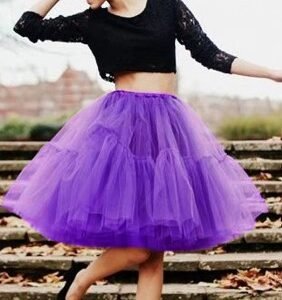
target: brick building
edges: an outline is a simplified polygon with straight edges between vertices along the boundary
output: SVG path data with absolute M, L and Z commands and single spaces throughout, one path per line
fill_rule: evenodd
M 88 101 L 95 98 L 104 93 L 105 93 L 96 81 L 91 80 L 85 72 L 72 69 L 69 66 L 62 74 L 58 80 L 54 82 L 41 82 L 35 85 L 30 85 L 8 86 L 0 85 L 0 118 L 2 122 L 7 118 L 10 113 L 17 114 L 27 117 L 32 117 L 45 116 L 51 114 L 60 114 L 70 110 L 76 110 L 83 106 Z

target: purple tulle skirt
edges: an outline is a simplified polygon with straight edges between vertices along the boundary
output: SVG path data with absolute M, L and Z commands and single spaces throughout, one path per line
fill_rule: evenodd
M 13 182 L 3 200 L 3 206 L 20 216 L 45 237 L 54 241 L 80 246 L 107 247 L 142 247 L 154 250 L 169 250 L 173 251 L 200 250 L 233 240 L 248 231 L 254 229 L 256 216 L 268 211 L 267 204 L 250 178 L 236 160 L 226 154 L 223 147 L 191 107 L 178 97 L 170 93 L 131 91 L 118 89 L 101 96 L 72 116 L 50 141 L 46 142 Z

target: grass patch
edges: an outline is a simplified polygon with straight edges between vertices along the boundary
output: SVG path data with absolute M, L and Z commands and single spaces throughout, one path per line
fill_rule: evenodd
M 282 112 L 264 116 L 255 115 L 243 117 L 238 117 L 224 120 L 218 130 L 218 134 L 219 136 L 228 140 L 260 140 L 272 138 L 274 136 L 282 136 Z

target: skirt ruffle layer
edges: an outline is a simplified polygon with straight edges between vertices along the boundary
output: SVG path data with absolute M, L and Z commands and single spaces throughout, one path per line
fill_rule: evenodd
M 82 246 L 105 247 L 142 247 L 154 250 L 197 250 L 209 248 L 232 240 L 254 228 L 257 216 L 268 211 L 267 205 L 251 179 L 235 159 L 225 153 L 223 148 L 211 132 L 189 105 L 185 104 L 176 96 L 169 94 L 116 90 L 102 96 L 70 118 L 56 135 L 40 149 L 36 155 L 20 173 L 5 195 L 3 205 L 20 216 L 46 237 L 52 240 Z

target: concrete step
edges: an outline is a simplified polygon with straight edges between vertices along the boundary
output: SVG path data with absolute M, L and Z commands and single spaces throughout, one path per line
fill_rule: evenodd
M 162 300 L 171 300 L 175 299 L 184 300 L 247 300 L 253 299 L 270 300 L 282 300 L 282 289 L 266 291 L 252 296 L 250 292 L 238 289 L 231 289 L 216 287 L 216 284 L 201 282 L 197 284 L 183 283 L 185 284 L 164 283 L 162 291 Z M 11 300 L 19 299 L 22 300 L 55 300 L 58 292 L 61 288 L 63 283 L 51 284 L 38 284 L 38 286 L 21 286 L 18 284 L 6 284 L 0 285 L 0 299 Z M 130 300 L 135 299 L 137 284 L 106 284 L 102 285 L 94 284 L 88 290 L 83 300 L 103 299 L 104 300 Z
M 278 160 L 272 159 L 250 158 L 248 159 L 238 159 L 239 164 L 247 171 L 255 171 L 259 172 L 263 171 L 276 172 L 282 172 L 282 159 L 276 159 Z M 15 171 L 19 172 L 20 171 L 28 164 L 30 160 L 3 160 L 1 161 L 0 162 L 0 172 L 8 172 Z
M 274 180 L 268 180 L 270 181 L 264 180 L 254 180 L 255 185 L 257 186 L 261 193 L 268 194 L 281 194 L 282 192 L 282 181 Z M 1 182 L 0 185 L 1 186 Z M 1 191 L 1 188 L 0 189 Z
M 174 255 L 164 255 L 164 271 L 184 272 L 213 271 L 226 271 L 240 269 L 260 268 L 265 269 L 277 269 L 282 268 L 282 252 L 247 252 L 241 253 L 206 254 L 198 253 L 174 253 Z M 66 256 L 57 255 L 31 256 L 27 256 L 11 254 L 1 254 L 0 259 L 0 268 L 5 269 L 15 269 L 34 270 L 38 269 L 51 271 L 52 270 L 67 270 L 71 265 L 72 260 L 83 262 L 88 264 L 97 258 L 92 255 Z M 132 266 L 123 270 L 132 271 L 136 271 L 138 266 Z
M 259 140 L 229 141 L 221 141 L 221 143 L 224 147 L 225 151 L 246 152 L 255 152 L 259 151 L 264 152 L 270 151 L 268 152 L 274 151 L 281 152 L 282 150 L 282 140 L 274 139 L 272 140 Z
M 282 160 L 280 159 L 275 160 L 273 159 L 272 159 L 251 158 L 247 159 L 239 159 L 238 161 L 239 163 L 245 170 L 250 171 L 258 171 L 260 172 L 271 171 L 269 172 L 274 171 L 282 172 Z M 1 170 L 1 166 L 0 168 Z
M 47 142 L 43 141 L 0 141 L 0 151 L 23 151 L 21 152 L 30 151 L 37 151 Z
M 282 192 L 282 181 L 276 180 L 254 180 L 255 185 L 259 188 L 260 192 L 267 194 L 281 194 Z M 13 181 L 14 180 L 0 180 L 0 195 L 1 195 L 5 194 L 8 190 Z
M 27 165 L 30 160 L 2 160 L 4 161 L 0 161 L 0 172 L 18 171 L 20 171 Z

